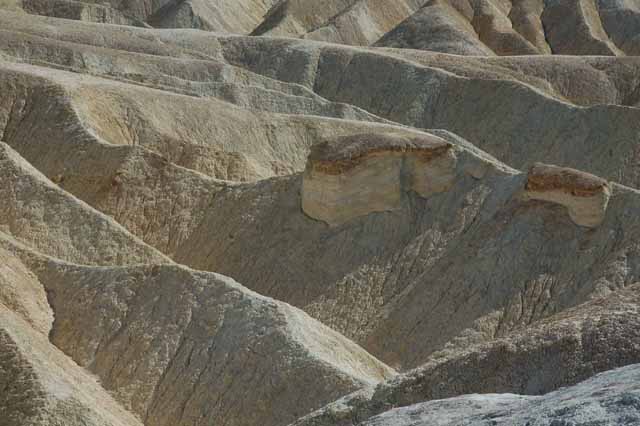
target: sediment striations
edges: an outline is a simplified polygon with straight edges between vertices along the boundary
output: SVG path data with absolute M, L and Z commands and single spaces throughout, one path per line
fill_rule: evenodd
M 611 190 L 607 181 L 598 177 L 572 169 L 546 165 L 537 163 L 529 171 L 525 188 L 525 196 L 531 199 L 552 202 L 566 207 L 571 218 L 578 226 L 593 227 L 600 225 L 604 219 L 611 194 Z
M 359 424 L 366 426 L 405 426 L 428 425 L 449 426 L 534 424 L 541 426 L 551 426 L 571 424 L 634 424 L 640 420 L 640 410 L 637 403 L 640 397 L 640 391 L 637 386 L 637 382 L 640 378 L 640 369 L 636 366 L 630 366 L 601 374 L 570 388 L 564 388 L 541 397 L 529 397 L 517 395 L 469 395 L 442 401 L 434 401 L 393 410 Z
M 296 422 L 296 426 L 348 425 L 361 422 L 397 407 L 408 407 L 423 401 L 440 400 L 463 394 L 494 393 L 541 395 L 562 387 L 574 385 L 598 373 L 619 367 L 640 362 L 637 350 L 640 345 L 637 315 L 640 309 L 640 286 L 636 284 L 617 293 L 588 302 L 539 322 L 531 327 L 520 329 L 489 343 L 462 348 L 449 348 L 433 355 L 424 365 L 377 386 L 368 388 L 345 397 Z M 614 338 L 605 337 L 615 334 Z
M 11 279 L 13 286 L 1 288 L 0 301 L 21 316 L 21 321 L 41 334 L 38 344 L 63 352 L 72 359 L 76 370 L 94 373 L 104 388 L 124 407 L 149 425 L 189 424 L 197 411 L 200 424 L 285 424 L 347 392 L 391 377 L 396 373 L 350 341 L 291 306 L 257 295 L 228 278 L 173 265 L 156 265 L 121 267 L 96 267 L 75 265 L 40 255 L 6 235 L 0 235 L 0 246 L 7 258 L 20 267 L 14 276 L 2 274 L 0 279 Z M 23 372 L 18 364 L 5 380 L 8 384 Z M 66 398 L 61 390 L 51 390 L 52 398 Z M 7 401 L 6 409 L 16 409 Z M 27 345 L 32 337 L 26 335 Z
M 451 144 L 437 137 L 409 138 L 396 135 L 374 134 L 361 134 L 323 142 L 312 147 L 303 177 L 302 188 L 302 208 L 307 215 L 334 225 L 339 225 L 357 217 L 373 212 L 389 211 L 398 208 L 405 193 L 411 190 L 423 197 L 445 191 L 453 184 L 455 177 L 455 155 Z
M 638 423 L 636 376 L 640 361 L 638 284 L 640 280 L 640 70 L 637 0 L 356 0 L 84 1 L 0 0 L 0 385 L 0 425 L 133 426 L 280 425 L 482 424 Z

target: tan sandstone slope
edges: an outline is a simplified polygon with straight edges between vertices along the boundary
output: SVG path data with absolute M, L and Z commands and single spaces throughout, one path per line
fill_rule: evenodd
M 640 340 L 638 329 L 640 266 L 640 56 L 640 3 L 636 0 L 159 0 L 0 0 L 0 426 L 396 425 L 441 426 L 612 424 L 640 424 Z
M 151 247 L 141 242 L 111 218 L 95 210 L 66 192 L 61 190 L 4 143 L 0 143 L 0 179 L 2 183 L 0 190 L 0 230 L 47 254 L 71 261 L 86 264 L 135 264 L 152 262 L 171 263 L 170 260 Z
M 458 54 L 481 55 L 521 55 L 544 54 L 577 55 L 609 55 L 618 56 L 637 53 L 634 30 L 640 17 L 640 11 L 634 2 L 619 2 L 603 0 L 512 0 L 508 1 L 490 0 L 430 0 L 418 11 L 380 39 L 375 45 L 427 50 Z
M 417 366 L 456 335 L 466 342 L 485 341 L 576 304 L 634 282 L 639 272 L 636 267 L 638 222 L 633 213 L 639 201 L 637 191 L 610 183 L 590 193 L 583 193 L 581 179 L 603 180 L 573 171 L 549 168 L 550 181 L 561 183 L 553 188 L 533 187 L 539 173 L 536 167 L 527 173 L 516 172 L 469 147 L 441 132 L 440 146 L 450 146 L 451 161 L 424 164 L 426 179 L 434 173 L 441 187 L 420 193 L 412 182 L 409 152 L 404 159 L 393 150 L 385 152 L 375 148 L 365 161 L 370 168 L 380 167 L 375 179 L 361 179 L 366 170 L 346 169 L 338 156 L 332 169 L 320 168 L 303 175 L 223 190 L 196 232 L 181 246 L 175 259 L 202 269 L 221 271 L 241 281 L 254 290 L 288 301 L 352 338 L 386 362 L 403 367 Z M 375 203 L 363 204 L 363 193 L 375 194 Z M 204 230 L 224 227 L 225 232 L 214 236 Z M 358 141 L 366 147 L 371 138 L 365 133 Z M 580 215 L 571 214 L 576 205 L 581 207 Z M 313 169 L 316 157 L 312 155 L 308 171 Z M 398 143 L 395 135 L 388 146 Z
M 266 36 L 298 37 L 344 44 L 367 46 L 372 44 L 468 55 L 521 55 L 544 54 L 599 55 L 635 55 L 640 52 L 637 26 L 640 21 L 640 4 L 635 0 L 405 0 L 390 3 L 380 0 L 253 0 L 208 2 L 201 0 L 174 1 L 164 0 L 153 2 L 142 0 L 97 2 L 93 0 L 5 0 L 0 5 L 4 9 L 32 14 L 90 22 L 160 28 L 193 28 L 202 30 Z
M 345 393 L 390 377 L 395 372 L 340 335 L 323 326 L 291 306 L 257 295 L 225 277 L 165 264 L 124 267 L 98 267 L 74 265 L 41 255 L 5 235 L 0 235 L 3 265 L 1 271 L 0 314 L 3 318 L 2 361 L 2 381 L 6 386 L 0 409 L 9 426 L 28 420 L 37 425 L 58 424 L 68 417 L 70 424 L 136 425 L 138 421 L 116 404 L 85 370 L 96 374 L 102 387 L 111 393 L 116 400 L 147 425 L 191 425 L 196 412 L 198 424 L 281 424 L 289 422 Z
M 3 244 L 0 253 L 0 385 L 2 389 L 0 396 L 0 425 L 45 425 L 62 424 L 72 426 L 88 425 L 93 426 L 134 426 L 143 425 L 134 416 L 124 410 L 100 385 L 97 380 L 50 343 L 47 337 L 53 322 L 53 312 L 47 303 L 45 289 L 28 267 Z
M 509 165 L 524 169 L 537 161 L 574 167 L 635 187 L 640 179 L 631 159 L 637 158 L 639 58 L 543 56 L 511 57 L 464 57 L 400 49 L 361 49 L 303 41 L 168 30 L 148 30 L 130 27 L 98 26 L 105 37 L 96 37 L 95 24 L 0 12 L 0 22 L 8 35 L 0 39 L 0 52 L 8 58 L 2 73 L 34 75 L 16 86 L 52 85 L 58 89 L 14 94 L 11 88 L 4 89 L 11 99 L 48 98 L 40 103 L 63 101 L 72 105 L 31 112 L 48 120 L 71 120 L 68 126 L 61 126 L 59 138 L 80 137 L 83 127 L 111 144 L 138 144 L 164 154 L 170 161 L 220 178 L 245 181 L 302 170 L 309 146 L 327 137 L 348 134 L 345 127 L 365 127 L 335 120 L 394 123 L 422 128 L 442 128 L 458 134 Z M 20 132 L 2 138 L 33 162 L 27 152 L 16 147 L 11 138 L 39 139 L 28 119 Z M 92 74 L 118 81 L 110 83 L 78 74 Z M 67 118 L 59 117 L 60 111 L 71 107 L 76 111 Z M 53 72 L 50 66 L 77 72 L 73 75 Z M 15 122 L 27 111 L 14 107 Z M 73 127 L 74 114 L 84 123 Z M 452 102 L 463 97 L 471 102 Z M 209 119 L 212 113 L 220 116 L 218 120 Z M 2 81 L 12 81 L 18 77 L 5 77 Z M 39 66 L 16 65 L 15 61 Z
M 2 244 L 5 250 L 1 299 L 6 336 L 2 349 L 7 366 L 3 372 L 7 386 L 25 375 L 24 383 L 10 392 L 1 412 L 13 423 L 32 416 L 36 425 L 69 417 L 69 422 L 93 422 L 97 424 L 132 424 L 105 399 L 105 405 L 72 392 L 94 394 L 95 382 L 60 351 L 99 376 L 102 386 L 113 392 L 116 399 L 148 424 L 188 424 L 189 410 L 213 409 L 206 421 L 233 424 L 283 424 L 346 392 L 391 376 L 393 371 L 340 335 L 318 323 L 292 307 L 258 296 L 226 278 L 168 265 L 172 262 L 134 237 L 113 221 L 55 186 L 6 145 L 2 144 L 1 168 L 5 185 Z M 74 262 L 110 264 L 150 264 L 120 269 L 66 264 L 31 252 L 24 244 Z M 30 392 L 44 395 L 42 403 L 26 397 Z M 249 410 L 238 400 L 258 403 Z M 26 398 L 26 408 L 15 404 L 20 398 Z M 146 258 L 137 253 L 142 249 L 150 253 Z M 158 293 L 158 288 L 164 288 L 165 297 Z M 306 389 L 313 383 L 315 391 Z

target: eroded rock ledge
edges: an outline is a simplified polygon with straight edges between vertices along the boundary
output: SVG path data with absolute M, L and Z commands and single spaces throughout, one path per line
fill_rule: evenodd
M 452 144 L 436 136 L 430 135 L 410 137 L 393 134 L 358 134 L 325 141 L 312 147 L 303 178 L 302 207 L 305 213 L 311 217 L 336 226 L 355 218 L 374 212 L 390 211 L 399 207 L 404 193 L 414 191 L 424 198 L 448 190 L 454 182 L 456 159 Z
M 570 217 L 577 225 L 587 227 L 598 227 L 604 219 L 611 192 L 608 181 L 593 175 L 573 169 L 536 163 L 529 170 L 525 187 L 525 196 L 530 199 L 545 201 L 559 204 L 567 208 Z

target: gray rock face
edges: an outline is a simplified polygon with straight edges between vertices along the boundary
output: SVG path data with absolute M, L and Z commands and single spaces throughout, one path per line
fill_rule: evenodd
M 109 5 L 87 2 L 82 2 L 70 0 L 22 0 L 22 7 L 25 12 L 32 14 L 92 22 L 145 27 L 147 25 L 141 20 L 127 14 L 126 11 L 122 11 Z
M 240 280 L 253 289 L 288 301 L 352 338 L 387 363 L 402 368 L 415 367 L 456 336 L 462 345 L 489 340 L 597 296 L 635 282 L 639 271 L 635 267 L 637 222 L 629 216 L 637 202 L 637 191 L 615 185 L 604 212 L 601 204 L 580 212 L 588 219 L 595 212 L 604 213 L 604 220 L 592 229 L 576 226 L 566 208 L 573 198 L 545 201 L 532 200 L 527 187 L 527 177 L 486 157 L 479 157 L 458 144 L 455 178 L 450 190 L 425 199 L 417 194 L 407 195 L 396 210 L 363 215 L 331 228 L 304 215 L 304 177 L 274 180 L 256 185 L 230 188 L 219 194 L 216 211 L 210 211 L 200 229 L 217 229 L 225 225 L 228 235 L 218 238 L 201 232 L 186 240 L 177 259 L 201 269 L 219 270 Z M 245 205 L 252 205 L 251 214 L 233 223 L 228 218 L 241 216 Z M 451 291 L 451 283 L 466 283 L 464 289 Z M 243 255 L 248 250 L 256 254 L 249 260 Z M 289 262 L 279 260 L 284 252 Z M 351 175 L 343 181 L 349 186 Z
M 0 233 L 0 385 L 2 389 L 0 396 L 0 425 L 48 425 L 61 424 L 73 426 L 142 426 L 141 422 L 122 407 L 100 385 L 95 378 L 68 358 L 64 353 L 49 343 L 48 336 L 54 319 L 53 312 L 48 304 L 45 290 L 33 272 L 13 251 L 14 243 Z
M 578 385 L 551 393 L 542 397 L 526 397 L 515 395 L 470 395 L 443 401 L 435 401 L 404 408 L 393 410 L 362 423 L 362 425 L 424 426 L 429 425 L 437 426 L 470 425 L 478 426 L 501 425 L 525 425 L 546 426 L 580 424 L 613 425 L 632 425 L 640 423 L 640 388 L 637 383 L 640 379 L 639 365 L 635 365 L 604 373 Z
M 197 0 L 182 1 L 162 0 L 155 1 L 143 0 L 133 0 L 129 1 L 115 0 L 100 1 L 92 0 L 24 0 L 20 1 L 6 0 L 10 10 L 22 10 L 31 14 L 89 22 L 155 28 L 185 28 L 212 31 L 223 31 L 249 33 L 260 24 L 264 15 L 276 1 L 272 0 L 251 0 L 231 1 L 227 0 L 212 2 Z
M 543 54 L 578 55 L 605 55 L 622 56 L 626 54 L 635 55 L 638 43 L 637 24 L 640 10 L 635 3 L 584 0 L 515 0 L 511 1 L 479 0 L 452 1 L 448 0 L 432 0 L 375 43 L 380 46 L 410 48 L 465 55 L 524 55 Z
M 0 0 L 0 422 L 0 426 L 257 426 L 340 426 L 392 424 L 541 424 L 638 424 L 636 381 L 640 352 L 640 167 L 640 59 L 637 55 L 640 2 L 633 0 L 157 0 Z
M 545 394 L 561 387 L 574 385 L 600 372 L 638 362 L 639 335 L 637 329 L 640 288 L 637 284 L 624 290 L 586 303 L 484 344 L 467 347 L 457 346 L 454 341 L 444 350 L 432 356 L 427 363 L 380 385 L 351 394 L 299 420 L 296 426 L 347 425 L 358 424 L 396 407 L 408 407 L 424 401 L 441 400 L 464 394 L 505 393 L 531 395 Z
M 0 230 L 47 254 L 71 261 L 86 264 L 134 264 L 151 262 L 172 263 L 170 260 L 151 247 L 141 242 L 111 218 L 95 210 L 56 186 L 4 143 L 0 143 L 0 180 L 4 183 L 0 188 L 0 198 L 4 201 L 0 206 Z
M 449 2 L 443 2 L 431 1 L 426 5 L 376 42 L 376 46 L 417 49 L 463 55 L 495 55 L 493 51 L 482 43 L 468 19 Z
M 3 391 L 0 395 L 0 411 L 3 425 L 47 425 L 62 424 L 72 426 L 141 426 L 142 424 L 136 417 L 129 413 L 110 396 L 91 375 L 70 360 L 66 355 L 49 343 L 46 335 L 34 330 L 29 323 L 24 321 L 3 305 L 0 305 L 0 381 Z
M 343 44 L 365 46 L 376 44 L 381 46 L 411 48 L 466 55 L 520 55 L 543 54 L 598 55 L 636 55 L 640 46 L 637 29 L 640 8 L 635 0 L 618 1 L 608 0 L 508 0 L 403 0 L 390 3 L 377 0 L 252 0 L 207 2 L 202 0 L 177 1 L 111 0 L 105 2 L 66 0 L 45 1 L 41 0 L 4 0 L 0 5 L 5 9 L 46 16 L 91 22 L 155 28 L 191 28 L 200 30 L 269 36 L 297 37 Z
M 319 1 L 305 0 L 286 0 L 276 4 L 268 13 L 264 21 L 253 31 L 253 35 L 272 36 L 294 36 L 353 45 L 370 45 L 421 6 L 422 0 L 399 0 L 392 3 L 376 0 L 323 0 Z

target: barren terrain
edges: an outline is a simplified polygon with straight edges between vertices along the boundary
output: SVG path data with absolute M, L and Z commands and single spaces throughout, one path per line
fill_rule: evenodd
M 0 0 L 0 426 L 269 426 L 640 425 L 640 0 Z

